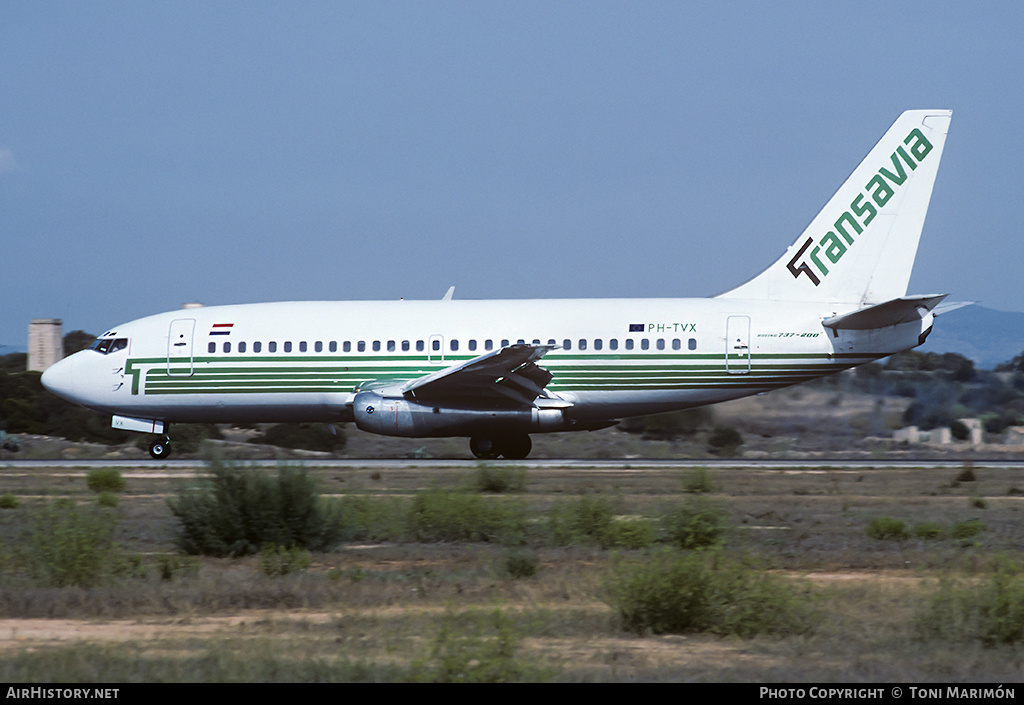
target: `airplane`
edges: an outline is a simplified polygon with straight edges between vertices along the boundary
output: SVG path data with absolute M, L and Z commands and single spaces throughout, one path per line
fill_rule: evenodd
M 101 334 L 91 346 L 49 367 L 41 383 L 55 395 L 111 416 L 113 427 L 157 435 L 148 449 L 157 460 L 170 453 L 169 425 L 174 423 L 351 422 L 362 431 L 400 437 L 469 437 L 470 452 L 478 458 L 524 459 L 532 449 L 531 433 L 602 430 L 624 418 L 684 409 L 761 393 L 817 378 L 916 347 L 926 340 L 945 294 L 907 296 L 907 287 L 952 114 L 949 110 L 904 111 L 792 245 L 767 269 L 742 285 L 708 299 L 455 300 L 451 288 L 441 300 L 264 303 L 187 308 L 131 321 Z

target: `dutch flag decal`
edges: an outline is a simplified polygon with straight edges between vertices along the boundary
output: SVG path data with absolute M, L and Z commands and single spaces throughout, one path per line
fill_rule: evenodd
M 230 335 L 233 323 L 218 323 L 213 325 L 210 335 L 214 335 L 225 336 Z

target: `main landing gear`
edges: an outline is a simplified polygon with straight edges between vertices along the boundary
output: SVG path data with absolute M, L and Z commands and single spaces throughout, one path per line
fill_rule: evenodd
M 149 446 L 149 454 L 155 459 L 163 459 L 168 457 L 170 453 L 170 440 L 168 436 L 163 436 L 151 442 Z
M 470 448 L 474 456 L 481 459 L 495 459 L 500 456 L 512 460 L 525 459 L 529 454 L 532 448 L 532 442 L 529 435 L 525 434 L 497 437 L 475 436 L 470 439 Z

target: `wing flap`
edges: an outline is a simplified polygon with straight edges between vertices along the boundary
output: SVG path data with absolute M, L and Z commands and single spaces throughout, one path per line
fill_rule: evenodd
M 459 402 L 490 403 L 519 406 L 531 406 L 539 397 L 546 396 L 545 388 L 554 375 L 536 363 L 547 353 L 559 346 L 552 345 L 514 344 L 405 383 L 401 390 L 404 397 L 426 403 L 455 403 Z

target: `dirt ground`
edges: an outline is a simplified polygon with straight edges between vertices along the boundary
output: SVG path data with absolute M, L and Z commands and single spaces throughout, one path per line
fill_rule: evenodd
M 997 555 L 1019 555 L 1024 544 L 1024 478 L 1019 467 L 821 467 L 808 468 L 712 467 L 713 500 L 726 508 L 731 527 L 726 545 L 786 579 L 812 582 L 824 602 L 813 633 L 793 637 L 739 639 L 703 634 L 640 636 L 623 631 L 615 611 L 604 601 L 602 584 L 617 552 L 593 546 L 537 547 L 538 573 L 532 578 L 512 579 L 499 574 L 503 547 L 482 543 L 359 543 L 315 556 L 308 571 L 275 578 L 262 573 L 258 559 L 199 559 L 168 582 L 151 576 L 90 589 L 31 589 L 9 579 L 0 591 L 0 651 L 11 661 L 58 653 L 75 661 L 97 658 L 134 668 L 159 658 L 275 663 L 329 663 L 364 659 L 376 664 L 411 663 L 429 652 L 448 620 L 498 611 L 515 616 L 521 659 L 547 667 L 546 679 L 616 681 L 862 682 L 942 680 L 1011 680 L 1021 672 L 1024 654 L 1018 647 L 993 649 L 975 645 L 920 644 L 912 636 L 913 615 L 938 577 L 950 573 L 972 575 Z M 684 498 L 683 480 L 691 470 L 671 467 L 633 468 L 627 463 L 612 468 L 530 468 L 524 491 L 502 499 L 527 503 L 537 517 L 560 502 L 587 496 L 607 497 L 623 515 L 649 514 Z M 164 469 L 152 474 L 145 466 L 123 472 L 128 481 L 117 510 L 122 518 L 119 541 L 146 558 L 174 551 L 174 523 L 165 501 L 193 470 Z M 412 463 L 400 469 L 310 469 L 326 494 L 406 498 L 423 489 L 464 487 L 471 472 L 461 467 L 420 469 Z M 0 487 L 15 494 L 26 507 L 61 495 L 89 503 L 84 470 L 61 467 L 30 472 L 0 468 Z M 897 517 L 907 523 L 983 521 L 986 531 L 970 541 L 878 541 L 866 536 L 866 525 L 877 516 Z M 8 548 L 17 537 L 18 514 L 0 512 L 0 530 Z M 149 671 L 113 670 L 107 678 L 146 681 Z M 266 671 L 231 678 L 274 679 Z

